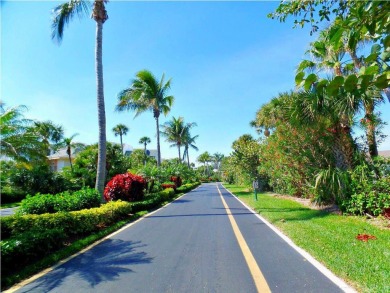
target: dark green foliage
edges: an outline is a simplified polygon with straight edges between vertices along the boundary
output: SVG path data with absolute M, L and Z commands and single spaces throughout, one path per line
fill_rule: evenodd
M 61 192 L 66 190 L 73 189 L 73 186 L 70 181 L 64 178 L 60 173 L 56 173 L 51 171 L 48 165 L 43 164 L 39 165 L 35 165 L 30 169 L 25 168 L 21 167 L 17 167 L 13 168 L 10 172 L 10 176 L 9 180 L 13 187 L 15 187 L 26 194 L 45 193 L 49 193 L 53 194 Z
M 17 215 L 0 218 L 2 239 L 15 236 L 30 230 L 40 230 L 61 229 L 67 236 L 82 235 L 96 231 L 104 226 L 108 226 L 119 220 L 126 218 L 132 212 L 131 204 L 126 202 L 118 201 L 105 204 L 98 208 L 84 209 L 84 210 L 68 212 L 62 212 L 51 214 L 44 214 L 38 215 L 34 214 L 21 216 Z
M 64 168 L 63 172 L 65 177 L 76 184 L 79 188 L 86 186 L 93 188 L 95 185 L 97 169 L 98 151 L 98 147 L 96 143 L 87 147 L 76 155 L 73 165 L 73 172 L 68 168 Z M 106 165 L 106 182 L 115 175 L 125 173 L 131 166 L 130 159 L 122 154 L 121 146 L 117 144 L 107 142 Z
M 20 209 L 18 210 L 18 214 L 37 214 L 52 213 L 70 211 L 74 211 L 96 207 L 100 206 L 100 196 L 98 192 L 94 189 L 84 188 L 84 189 L 71 193 L 67 191 L 62 193 L 59 193 L 55 195 L 49 194 L 38 194 L 34 196 L 28 195 L 21 203 Z
M 390 178 L 383 178 L 370 184 L 365 184 L 365 186 L 360 188 L 358 192 L 354 193 L 349 200 L 344 202 L 342 208 L 348 213 L 360 215 L 368 214 L 378 216 L 383 213 L 385 208 L 390 208 Z
M 1 241 L 0 245 L 1 249 L 2 275 L 7 275 L 44 256 L 47 255 L 63 246 L 66 235 L 62 229 L 56 228 L 57 229 L 44 230 L 38 229 L 28 230 L 9 239 Z

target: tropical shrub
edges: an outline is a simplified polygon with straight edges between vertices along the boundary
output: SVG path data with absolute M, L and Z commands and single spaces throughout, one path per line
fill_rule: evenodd
M 2 270 L 2 276 L 7 275 L 46 255 L 47 255 L 60 248 L 64 245 L 64 241 L 66 236 L 62 229 L 55 228 L 57 229 L 44 230 L 38 229 L 26 231 L 23 233 L 19 234 L 12 238 L 1 241 L 0 246 L 1 250 Z
M 63 169 L 63 176 L 73 183 L 79 188 L 86 186 L 89 187 L 94 188 L 96 180 L 98 153 L 98 144 L 87 146 L 87 147 L 76 155 L 73 165 L 73 171 L 67 167 Z M 115 175 L 124 173 L 131 167 L 130 158 L 122 154 L 121 146 L 118 144 L 107 142 L 106 163 L 106 182 Z
M 61 173 L 52 172 L 47 164 L 40 164 L 39 165 L 35 165 L 30 168 L 29 169 L 23 166 L 15 166 L 10 172 L 9 179 L 12 186 L 26 194 L 45 193 L 49 193 L 53 194 L 65 191 L 66 190 L 73 190 L 74 188 L 73 184 L 70 181 L 63 177 Z
M 54 195 L 50 194 L 39 194 L 39 193 L 34 196 L 28 195 L 26 199 L 22 200 L 21 205 L 17 212 L 19 215 L 26 214 L 37 214 L 52 213 L 68 211 L 73 211 L 91 208 L 100 206 L 100 195 L 95 189 L 85 188 L 83 189 L 72 193 L 68 191 Z
M 164 190 L 170 188 L 174 190 L 176 190 L 176 186 L 175 183 L 171 182 L 164 182 L 166 183 L 162 183 L 161 185 Z
M 182 180 L 180 176 L 171 176 L 170 179 L 170 181 L 174 183 L 176 187 L 180 187 L 182 184 Z
M 147 187 L 145 179 L 143 177 L 129 173 L 119 174 L 113 177 L 108 183 L 105 188 L 104 193 L 104 198 L 108 201 L 121 199 L 127 201 L 137 201 L 141 200 L 144 196 L 144 189 Z
M 77 235 L 84 235 L 100 229 L 105 226 L 109 226 L 119 220 L 125 219 L 132 211 L 132 207 L 130 203 L 121 201 L 117 201 L 104 204 L 100 207 L 68 212 L 60 212 L 52 214 L 47 213 L 39 215 L 35 214 L 9 216 L 0 218 L 2 240 L 6 239 L 10 237 L 14 237 L 29 230 L 42 230 L 59 229 L 63 231 L 67 237 Z

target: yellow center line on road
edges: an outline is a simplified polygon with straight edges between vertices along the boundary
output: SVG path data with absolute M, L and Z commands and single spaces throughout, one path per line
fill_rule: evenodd
M 255 284 L 257 291 L 262 293 L 271 292 L 271 291 L 256 261 L 239 228 L 223 196 L 217 184 L 217 188 L 223 204 L 227 212 L 228 217 L 232 226 L 233 230 L 249 269 Z

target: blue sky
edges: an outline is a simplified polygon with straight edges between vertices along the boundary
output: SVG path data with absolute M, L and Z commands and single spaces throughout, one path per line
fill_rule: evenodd
M 114 111 L 118 93 L 126 87 L 139 70 L 148 69 L 159 78 L 164 73 L 173 80 L 170 94 L 175 96 L 175 102 L 169 115 L 161 118 L 161 124 L 173 117 L 183 116 L 186 122 L 195 122 L 199 125 L 191 132 L 199 135 L 197 142 L 200 152 L 189 152 L 192 161 L 202 152 L 230 154 L 232 142 L 244 133 L 256 134 L 249 124 L 258 108 L 280 92 L 287 91 L 294 88 L 294 72 L 312 38 L 307 29 L 292 29 L 292 21 L 283 24 L 265 17 L 277 7 L 278 2 L 122 2 L 110 1 L 107 6 L 109 18 L 104 25 L 103 36 L 103 60 L 107 126 L 107 140 L 119 143 L 119 138 L 114 136 L 111 129 L 120 122 L 131 128 L 124 142 L 135 147 L 142 147 L 137 143 L 142 136 L 149 136 L 152 140 L 151 148 L 156 148 L 155 122 L 151 113 L 147 112 L 134 119 L 134 113 L 118 113 Z M 1 99 L 9 106 L 24 104 L 29 107 L 26 117 L 42 121 L 49 120 L 64 126 L 66 137 L 79 132 L 78 140 L 88 144 L 97 142 L 98 137 L 94 62 L 95 22 L 88 17 L 81 19 L 75 18 L 66 30 L 60 47 L 50 39 L 51 9 L 61 2 L 15 1 L 4 1 L 1 7 Z M 162 158 L 176 157 L 177 150 L 162 140 Z M 380 107 L 384 121 L 390 122 L 390 103 Z M 383 150 L 390 149 L 390 138 L 379 147 Z M 384 132 L 390 133 L 388 125 Z

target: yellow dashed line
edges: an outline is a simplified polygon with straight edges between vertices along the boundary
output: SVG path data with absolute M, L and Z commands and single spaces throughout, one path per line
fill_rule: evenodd
M 235 235 L 240 247 L 246 261 L 251 274 L 255 284 L 257 291 L 262 293 L 271 292 L 271 291 L 260 269 L 243 236 L 229 208 L 224 199 L 220 190 L 218 186 L 217 187 L 218 191 L 220 195 L 222 202 L 226 210 Z

